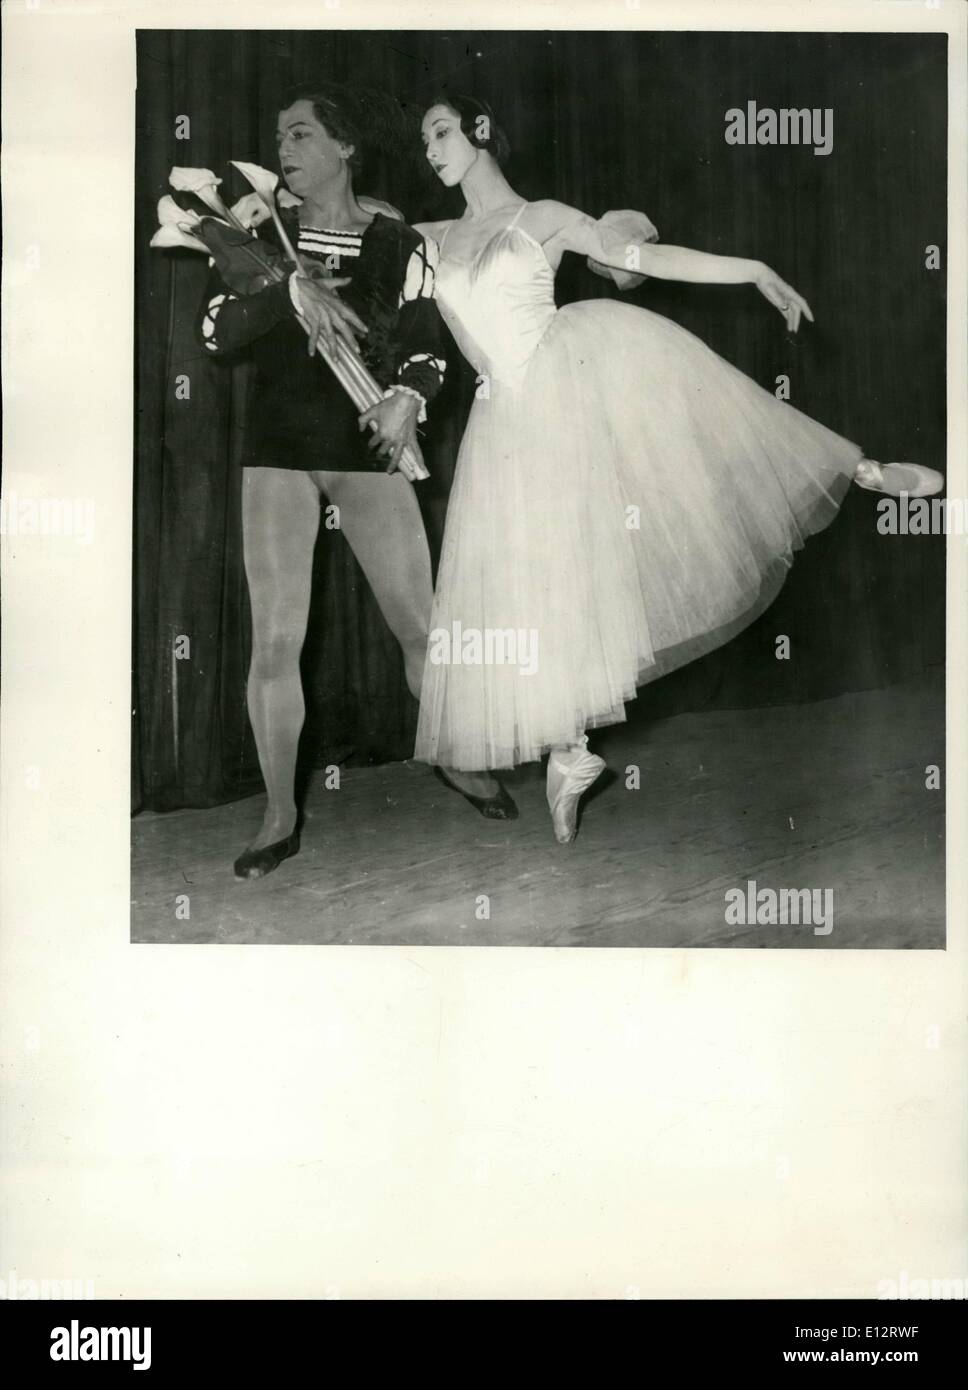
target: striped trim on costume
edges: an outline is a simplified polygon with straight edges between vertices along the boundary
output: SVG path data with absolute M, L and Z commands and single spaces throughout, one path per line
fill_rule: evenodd
M 334 256 L 341 258 L 356 258 L 361 254 L 362 234 L 334 229 L 322 229 L 300 228 L 298 243 L 298 250 L 325 257 Z

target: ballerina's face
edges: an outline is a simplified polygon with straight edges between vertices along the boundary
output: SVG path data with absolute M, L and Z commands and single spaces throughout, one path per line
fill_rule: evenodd
M 298 100 L 279 114 L 276 135 L 279 165 L 290 191 L 300 197 L 305 197 L 315 188 L 321 188 L 340 173 L 346 160 L 353 152 L 353 146 L 334 139 L 317 118 L 311 102 L 307 100 Z
M 460 183 L 468 170 L 478 159 L 480 150 L 472 144 L 462 130 L 458 114 L 444 104 L 436 104 L 427 111 L 422 121 L 421 136 L 429 163 L 438 177 L 444 185 L 450 187 Z

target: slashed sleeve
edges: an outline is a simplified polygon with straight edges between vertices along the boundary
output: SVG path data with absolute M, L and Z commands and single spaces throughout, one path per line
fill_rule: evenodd
M 205 350 L 214 355 L 235 352 L 265 334 L 282 321 L 296 317 L 296 308 L 291 292 L 289 279 L 274 283 L 253 294 L 237 295 L 227 287 L 218 272 L 213 269 L 197 321 L 197 335 Z
M 388 390 L 401 389 L 417 395 L 421 399 L 420 422 L 426 420 L 426 406 L 438 393 L 443 383 L 446 366 L 443 350 L 442 326 L 434 295 L 439 254 L 436 242 L 421 236 L 419 243 L 410 253 L 400 293 L 398 335 L 401 351 L 395 381 Z

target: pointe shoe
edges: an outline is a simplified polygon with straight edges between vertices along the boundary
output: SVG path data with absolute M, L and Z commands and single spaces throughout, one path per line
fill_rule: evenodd
M 300 832 L 298 828 L 292 831 L 289 836 L 257 850 L 246 850 L 234 863 L 234 872 L 236 880 L 249 880 L 261 878 L 272 872 L 286 859 L 298 853 L 300 846 Z
M 893 462 L 882 465 L 872 460 L 864 460 L 858 465 L 853 481 L 863 489 L 897 497 L 904 493 L 911 497 L 922 497 L 934 495 L 944 488 L 944 475 L 936 470 L 911 463 Z
M 583 751 L 566 763 L 558 760 L 554 751 L 549 756 L 547 775 L 547 798 L 557 843 L 565 844 L 573 841 L 577 833 L 577 815 L 580 798 L 604 771 L 606 765 L 603 759 L 586 751 L 588 740 L 584 737 L 581 741 Z
M 516 820 L 519 815 L 518 808 L 504 786 L 498 781 L 499 793 L 491 797 L 479 797 L 463 790 L 451 781 L 439 766 L 435 765 L 432 772 L 445 786 L 461 795 L 486 818 L 497 820 Z

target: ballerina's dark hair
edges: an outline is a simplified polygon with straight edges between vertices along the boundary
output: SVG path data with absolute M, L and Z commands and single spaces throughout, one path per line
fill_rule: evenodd
M 481 99 L 466 94 L 452 95 L 444 93 L 434 97 L 427 109 L 435 105 L 445 106 L 459 117 L 461 130 L 473 146 L 489 152 L 500 166 L 508 160 L 511 152 L 509 140 L 503 129 L 497 122 L 489 105 Z M 480 135 L 481 121 L 486 122 L 487 136 Z
M 347 161 L 354 176 L 360 172 L 369 154 L 379 152 L 391 155 L 403 153 L 409 146 L 413 137 L 413 122 L 393 97 L 369 87 L 331 82 L 302 83 L 291 89 L 283 96 L 278 109 L 285 110 L 297 101 L 304 100 L 311 103 L 316 118 L 334 140 L 354 145 L 354 152 Z

